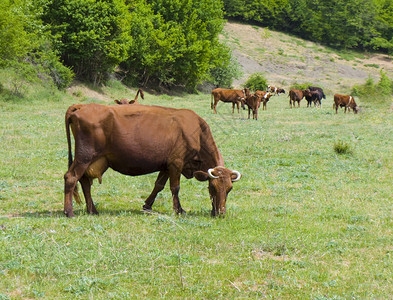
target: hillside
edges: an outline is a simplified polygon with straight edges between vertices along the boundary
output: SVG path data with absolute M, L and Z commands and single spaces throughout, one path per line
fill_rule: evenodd
M 363 83 L 370 76 L 376 80 L 379 80 L 379 73 L 382 68 L 386 71 L 389 77 L 393 78 L 393 67 L 392 58 L 382 54 L 358 53 L 346 51 L 338 52 L 332 49 L 282 33 L 273 31 L 266 28 L 232 22 L 227 22 L 221 38 L 232 50 L 243 70 L 244 74 L 241 79 L 235 81 L 234 86 L 239 87 L 246 81 L 250 74 L 261 71 L 270 84 L 287 88 L 294 83 L 304 83 L 309 82 L 321 86 L 326 89 L 327 93 L 348 92 L 353 85 Z

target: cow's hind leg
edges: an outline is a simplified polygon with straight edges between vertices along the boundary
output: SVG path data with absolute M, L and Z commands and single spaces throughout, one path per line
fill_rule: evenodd
M 72 196 L 75 190 L 77 183 L 82 177 L 84 173 L 88 166 L 88 164 L 78 164 L 74 161 L 70 168 L 69 169 L 64 176 L 65 183 L 64 194 L 65 192 L 64 205 L 64 213 L 65 213 L 67 217 L 74 217 L 73 207 L 72 202 Z
M 82 186 L 83 193 L 86 201 L 87 211 L 90 214 L 98 214 L 98 212 L 95 207 L 91 196 L 91 191 L 92 179 L 84 175 L 80 180 L 80 182 Z
M 144 203 L 143 208 L 145 210 L 151 210 L 152 208 L 152 206 L 158 193 L 163 190 L 168 179 L 169 175 L 167 171 L 160 171 L 155 183 L 153 190 L 149 196 L 145 201 L 145 205 Z

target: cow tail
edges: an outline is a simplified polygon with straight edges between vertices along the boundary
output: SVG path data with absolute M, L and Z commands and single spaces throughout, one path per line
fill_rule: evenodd
M 211 93 L 211 109 L 213 109 L 213 97 L 214 97 L 213 93 Z
M 68 168 L 70 168 L 73 162 L 72 151 L 71 139 L 70 128 L 70 117 L 71 113 L 77 109 L 73 106 L 67 110 L 65 120 L 66 132 L 68 148 Z M 79 204 L 81 204 L 81 200 L 78 192 L 78 188 L 76 184 L 74 189 L 73 194 L 75 201 Z

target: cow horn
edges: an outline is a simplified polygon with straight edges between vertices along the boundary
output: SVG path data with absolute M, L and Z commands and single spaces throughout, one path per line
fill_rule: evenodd
M 216 176 L 211 173 L 215 170 L 213 168 L 209 168 L 211 169 L 208 169 L 208 173 L 210 178 L 215 179 L 219 178 L 219 176 Z
M 236 174 L 238 176 L 234 179 L 232 179 L 232 183 L 233 182 L 240 180 L 241 176 L 240 172 L 234 170 L 233 169 L 232 174 Z

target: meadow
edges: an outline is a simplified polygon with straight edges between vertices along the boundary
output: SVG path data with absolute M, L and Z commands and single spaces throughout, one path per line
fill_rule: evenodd
M 203 299 L 220 298 L 339 299 L 390 298 L 393 294 L 393 223 L 392 219 L 393 115 L 390 105 L 361 103 L 362 111 L 357 115 L 340 111 L 336 115 L 332 108 L 332 95 L 328 95 L 321 108 L 307 108 L 303 99 L 300 108 L 290 109 L 287 94 L 271 98 L 266 111 L 259 110 L 259 120 L 248 120 L 246 111 L 231 113 L 231 105 L 220 102 L 215 116 L 210 109 L 210 95 L 204 94 L 173 96 L 147 94 L 141 103 L 192 109 L 208 122 L 228 168 L 240 171 L 243 176 L 228 196 L 226 217 L 210 218 L 211 206 L 206 183 L 181 177 L 180 201 L 187 214 L 178 216 L 173 213 L 169 186 L 160 193 L 153 207 L 153 214 L 141 211 L 145 198 L 150 194 L 157 174 L 134 177 L 124 176 L 108 169 L 101 185 L 96 181 L 91 191 L 100 216 L 86 215 L 85 206 L 74 205 L 76 217 L 68 220 L 63 213 L 63 176 L 67 169 L 67 147 L 64 124 L 64 113 L 70 104 L 94 102 L 106 104 L 110 101 L 57 92 L 37 100 L 27 98 L 17 101 L 0 100 L 0 299 L 103 299 L 176 298 Z

